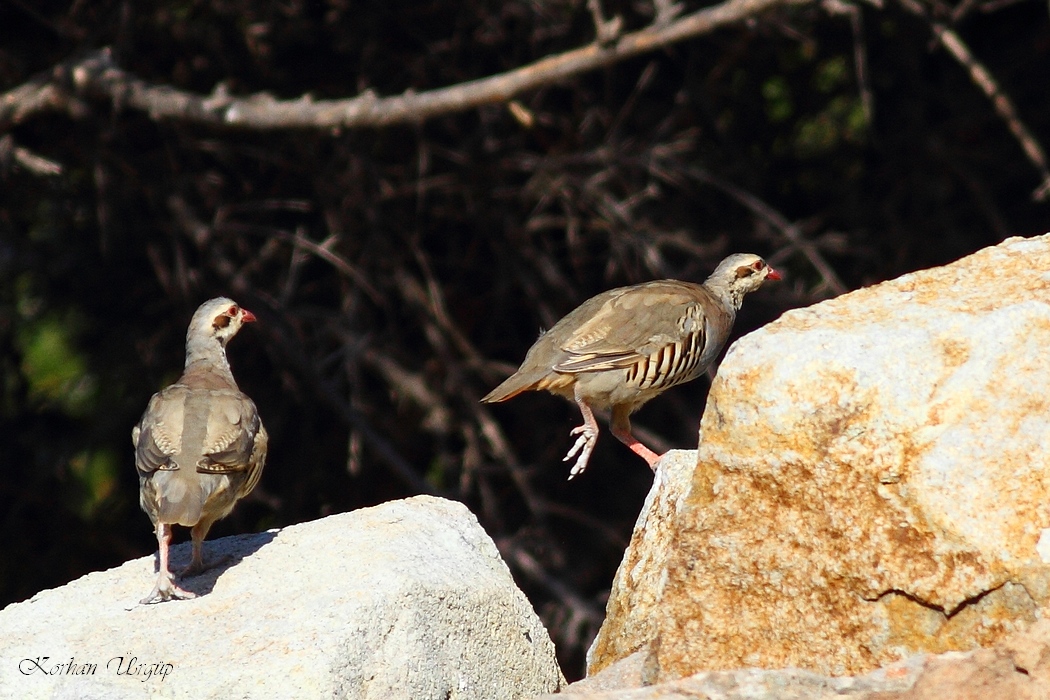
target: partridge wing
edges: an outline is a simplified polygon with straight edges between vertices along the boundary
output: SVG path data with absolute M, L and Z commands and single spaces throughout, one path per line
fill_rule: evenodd
M 178 465 L 172 458 L 179 453 L 182 440 L 185 414 L 184 410 L 187 392 L 186 387 L 179 385 L 173 385 L 154 395 L 151 399 L 139 423 L 132 431 L 132 439 L 135 450 L 136 467 L 140 475 L 146 477 L 159 470 L 169 471 L 178 469 Z
M 246 470 L 250 467 L 256 439 L 261 429 L 261 422 L 254 403 L 240 391 L 211 391 L 201 454 L 203 458 L 196 469 L 203 473 L 226 473 Z
M 555 371 L 570 373 L 629 368 L 647 360 L 662 349 L 685 341 L 687 346 L 703 347 L 705 328 L 701 318 L 702 310 L 697 298 L 699 286 L 668 280 L 614 290 L 592 300 L 601 300 L 560 347 L 568 356 L 554 367 Z

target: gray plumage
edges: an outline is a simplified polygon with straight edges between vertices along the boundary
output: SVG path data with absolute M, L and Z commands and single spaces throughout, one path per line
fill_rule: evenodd
M 268 437 L 252 400 L 240 391 L 234 379 L 226 355 L 226 345 L 244 323 L 255 321 L 255 315 L 226 298 L 216 298 L 202 304 L 195 313 L 187 330 L 185 370 L 177 382 L 154 395 L 132 435 L 140 487 L 140 505 L 154 523 L 160 558 L 157 585 L 143 603 L 195 596 L 175 585 L 167 563 L 172 524 L 190 527 L 193 546 L 191 562 L 184 574 L 203 570 L 202 543 L 213 523 L 229 514 L 237 501 L 256 487 L 264 467 Z
M 780 279 L 780 275 L 755 254 L 735 254 L 725 258 L 702 285 L 674 280 L 661 280 L 609 290 L 584 302 L 538 339 L 517 371 L 483 398 L 482 402 L 500 402 L 528 390 L 546 390 L 577 402 L 585 422 L 571 432 L 579 438 L 565 457 L 565 462 L 578 455 L 569 479 L 584 471 L 597 438 L 598 428 L 592 409 L 612 409 L 611 433 L 654 467 L 660 457 L 632 436 L 629 415 L 668 388 L 696 379 L 713 363 L 727 340 L 744 296 L 760 287 L 766 279 Z

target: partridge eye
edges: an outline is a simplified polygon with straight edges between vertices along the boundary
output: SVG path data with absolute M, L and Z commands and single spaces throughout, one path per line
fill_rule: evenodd
M 757 261 L 753 263 L 752 268 L 756 271 L 761 271 L 765 266 L 765 265 L 763 261 Z
M 227 310 L 226 314 L 231 317 L 237 315 L 239 311 L 238 305 L 233 305 Z

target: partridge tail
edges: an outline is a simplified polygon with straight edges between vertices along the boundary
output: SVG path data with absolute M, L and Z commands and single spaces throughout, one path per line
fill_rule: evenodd
M 484 403 L 490 403 L 501 402 L 511 398 L 523 392 L 536 388 L 536 384 L 545 372 L 541 373 L 540 378 L 531 374 L 524 374 L 519 371 L 510 376 L 480 400 Z
M 181 469 L 174 471 L 157 472 L 154 477 L 156 492 L 156 502 L 158 521 L 162 523 L 179 524 L 186 526 L 194 526 L 200 519 L 209 493 L 195 477 L 182 473 L 188 470 Z

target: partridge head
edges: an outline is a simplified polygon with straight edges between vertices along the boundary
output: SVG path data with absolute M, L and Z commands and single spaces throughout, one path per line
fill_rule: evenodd
M 666 279 L 609 290 L 584 302 L 539 337 L 517 371 L 483 398 L 483 402 L 501 402 L 528 390 L 545 390 L 576 402 L 585 422 L 570 432 L 578 437 L 564 459 L 576 458 L 569 479 L 585 470 L 599 432 L 593 409 L 611 409 L 610 429 L 613 435 L 655 468 L 660 456 L 638 441 L 631 432 L 629 415 L 666 389 L 695 379 L 713 363 L 727 340 L 744 296 L 760 287 L 767 279 L 780 280 L 781 275 L 756 254 L 733 254 L 724 259 L 703 284 Z
M 253 401 L 238 389 L 227 360 L 226 345 L 244 324 L 257 320 L 253 314 L 227 298 L 216 298 L 202 304 L 193 315 L 187 332 L 185 368 L 178 381 L 154 395 L 132 435 L 140 487 L 140 504 L 154 525 L 159 549 L 158 582 L 143 604 L 196 595 L 175 585 L 168 561 L 168 550 L 173 524 L 191 527 L 192 557 L 184 574 L 203 571 L 202 543 L 213 523 L 230 513 L 236 502 L 256 487 L 264 467 L 268 438 Z

